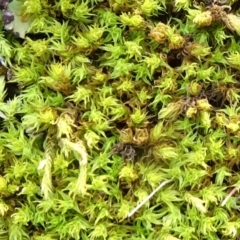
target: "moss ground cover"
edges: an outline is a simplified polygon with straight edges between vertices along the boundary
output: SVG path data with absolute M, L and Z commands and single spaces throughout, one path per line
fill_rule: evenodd
M 240 202 L 238 192 L 240 188 L 240 149 L 240 82 L 240 5 L 238 1 L 212 0 L 193 1 L 189 0 L 57 0 L 30 0 L 8 1 L 0 1 L 1 14 L 0 53 L 0 128 L 0 239 L 21 240 L 85 239 L 181 240 L 205 239 L 210 240 L 227 240 L 240 238 Z

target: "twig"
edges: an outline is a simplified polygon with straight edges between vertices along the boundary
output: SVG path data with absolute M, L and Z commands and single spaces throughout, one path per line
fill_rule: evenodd
M 221 205 L 221 207 L 223 207 L 234 193 L 240 189 L 240 187 L 235 187 L 227 196 L 223 201 Z
M 154 194 L 167 184 L 173 181 L 174 180 L 167 180 L 163 182 L 150 194 L 138 205 L 128 214 L 128 217 L 130 217 L 137 211 L 149 200 L 150 200 L 151 196 L 152 198 Z

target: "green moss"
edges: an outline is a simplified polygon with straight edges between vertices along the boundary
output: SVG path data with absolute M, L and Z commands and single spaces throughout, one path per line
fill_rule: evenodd
M 240 44 L 239 39 L 239 6 L 238 2 L 177 0 L 173 1 L 157 0 L 133 1 L 72 0 L 46 1 L 20 0 L 22 21 L 29 19 L 33 21 L 25 38 L 20 39 L 11 31 L 7 31 L 1 22 L 0 47 L 1 51 L 0 104 L 1 129 L 0 136 L 0 216 L 0 238 L 13 240 L 30 239 L 38 240 L 63 239 L 151 239 L 155 240 L 200 239 L 214 240 L 235 239 L 240 238 L 239 196 L 237 192 L 240 188 L 238 171 L 240 158 L 239 145 L 240 128 L 239 103 L 240 96 L 239 75 Z M 20 93 L 7 101 L 11 84 L 17 84 Z

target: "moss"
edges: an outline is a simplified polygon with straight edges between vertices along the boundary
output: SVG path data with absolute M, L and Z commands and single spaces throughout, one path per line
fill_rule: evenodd
M 14 27 L 9 29 L 1 22 L 0 47 L 1 51 L 0 104 L 1 129 L 0 136 L 0 185 L 2 190 L 0 194 L 0 238 L 13 240 L 30 239 L 152 239 L 156 240 L 199 239 L 236 239 L 240 236 L 239 199 L 237 192 L 240 186 L 239 171 L 239 139 L 240 133 L 239 100 L 239 58 L 240 54 L 238 6 L 235 1 L 226 1 L 156 0 L 132 1 L 73 0 L 47 1 L 22 0 L 17 3 L 21 8 L 19 23 L 31 20 L 31 24 L 26 33 L 23 27 L 19 38 Z M 8 8 L 8 0 L 1 5 L 3 20 Z M 9 95 L 15 85 L 19 87 L 14 94 Z

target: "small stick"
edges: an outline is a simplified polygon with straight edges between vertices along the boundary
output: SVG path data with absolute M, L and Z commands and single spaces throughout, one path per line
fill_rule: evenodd
M 235 187 L 227 196 L 224 200 L 221 205 L 221 207 L 223 207 L 234 193 L 240 189 L 239 187 Z
M 137 211 L 149 200 L 150 200 L 151 196 L 152 198 L 154 194 L 167 184 L 173 181 L 174 180 L 167 180 L 163 182 L 152 192 L 138 205 L 128 214 L 128 217 L 130 217 Z

